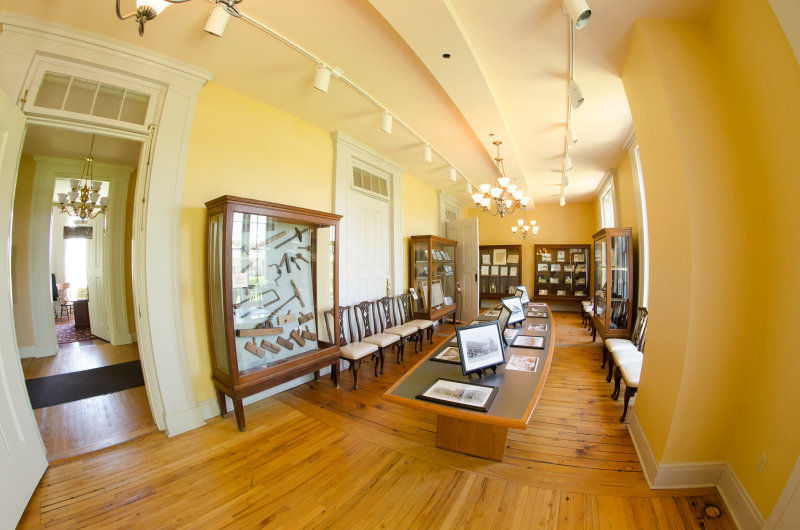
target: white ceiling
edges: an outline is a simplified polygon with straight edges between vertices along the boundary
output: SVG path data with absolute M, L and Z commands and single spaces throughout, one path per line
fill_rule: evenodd
M 558 0 L 403 0 L 304 0 L 298 3 L 273 0 L 245 0 L 238 6 L 247 17 L 282 35 L 328 65 L 340 68 L 346 77 L 415 132 L 411 133 L 395 121 L 391 136 L 377 129 L 383 109 L 335 78 L 326 94 L 312 88 L 315 62 L 244 19 L 231 19 L 222 39 L 202 31 L 212 0 L 197 0 L 172 6 L 146 25 L 144 36 L 139 38 L 133 20 L 117 20 L 112 0 L 83 0 L 77 10 L 74 2 L 0 0 L 0 9 L 54 21 L 131 43 L 212 71 L 213 82 L 290 113 L 328 131 L 342 131 L 391 158 L 426 183 L 469 202 L 464 177 L 477 184 L 494 180 L 494 138 L 501 140 L 506 174 L 533 193 L 536 203 L 558 200 L 567 113 L 568 53 L 568 20 Z M 640 18 L 705 19 L 714 0 L 588 0 L 593 14 L 587 26 L 575 32 L 574 76 L 587 100 L 572 116 L 580 142 L 569 151 L 575 167 L 570 173 L 569 201 L 589 199 L 608 168 L 616 166 L 623 154 L 622 142 L 632 122 L 620 76 L 634 21 Z M 421 136 L 436 150 L 432 165 L 423 161 Z M 457 184 L 448 180 L 449 163 L 460 172 Z M 134 10 L 134 0 L 122 0 L 123 12 Z

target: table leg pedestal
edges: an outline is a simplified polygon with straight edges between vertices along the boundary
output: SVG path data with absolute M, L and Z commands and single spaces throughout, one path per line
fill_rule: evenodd
M 446 416 L 437 415 L 437 447 L 497 461 L 502 461 L 506 450 L 508 428 L 504 427 L 451 418 Z

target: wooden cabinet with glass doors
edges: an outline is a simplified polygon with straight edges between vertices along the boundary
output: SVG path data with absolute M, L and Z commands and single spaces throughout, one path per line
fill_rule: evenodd
M 593 320 L 594 326 L 593 339 L 598 332 L 602 338 L 622 337 L 629 338 L 631 334 L 632 320 L 636 317 L 633 313 L 633 263 L 631 235 L 631 228 L 605 228 L 593 235 L 594 283 L 594 311 Z
M 479 249 L 480 265 L 480 300 L 493 299 L 499 299 L 513 295 L 518 285 L 521 285 L 521 265 L 522 245 L 481 245 Z
M 338 385 L 338 364 L 340 352 L 337 341 L 328 336 L 324 318 L 332 318 L 331 327 L 334 337 L 339 334 L 338 307 L 338 255 L 339 215 L 237 197 L 224 196 L 206 203 L 208 222 L 208 296 L 211 333 L 212 380 L 216 389 L 222 417 L 227 413 L 225 396 L 232 398 L 239 430 L 246 429 L 241 399 L 312 372 L 318 377 L 321 369 L 330 365 L 334 382 Z
M 411 236 L 411 263 L 410 270 L 411 278 L 410 285 L 414 290 L 413 296 L 414 314 L 415 318 L 422 318 L 435 321 L 456 313 L 456 241 L 432 235 Z

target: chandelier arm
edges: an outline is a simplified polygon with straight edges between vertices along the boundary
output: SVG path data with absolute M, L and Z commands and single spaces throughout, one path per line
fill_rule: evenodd
M 120 0 L 116 0 L 116 13 L 119 19 L 121 20 L 125 20 L 138 15 L 138 11 L 134 11 L 128 14 L 123 16 L 121 13 L 120 6 Z

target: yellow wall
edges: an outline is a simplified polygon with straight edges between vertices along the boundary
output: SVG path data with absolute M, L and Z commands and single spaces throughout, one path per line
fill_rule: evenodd
M 29 272 L 30 264 L 29 254 L 30 250 L 29 240 L 31 205 L 36 169 L 35 161 L 31 157 L 23 156 L 20 161 L 19 169 L 14 199 L 11 263 L 12 281 L 12 292 L 15 326 L 17 342 L 19 347 L 31 346 L 35 345 L 30 294 L 29 292 L 30 284 Z
M 410 264 L 409 252 L 410 248 L 410 237 L 416 235 L 438 235 L 438 198 L 435 190 L 411 175 L 406 173 L 402 180 L 402 228 L 404 251 L 404 273 L 402 281 L 402 292 L 408 292 L 410 274 L 409 270 Z
M 799 312 L 785 301 L 798 299 L 798 282 L 788 282 L 785 275 L 765 272 L 779 270 L 775 258 L 792 263 L 799 249 L 789 243 L 798 229 L 798 216 L 791 209 L 798 191 L 791 152 L 798 134 L 800 71 L 786 40 L 766 1 L 738 0 L 716 4 L 707 23 L 640 21 L 635 27 L 623 77 L 639 141 L 648 203 L 651 257 L 648 338 L 636 412 L 657 458 L 664 464 L 727 460 L 765 517 L 773 507 L 797 458 L 800 441 L 800 391 L 795 382 L 800 374 L 787 331 Z M 762 449 L 770 459 L 767 468 L 759 475 L 754 466 Z
M 211 377 L 206 290 L 206 219 L 205 202 L 226 194 L 292 205 L 329 212 L 332 208 L 332 175 L 333 145 L 328 133 L 288 114 L 231 91 L 213 83 L 208 83 L 199 96 L 193 123 L 184 184 L 181 225 L 181 302 L 188 360 L 196 399 L 202 401 L 215 397 Z
M 512 245 L 522 244 L 522 281 L 527 287 L 529 293 L 534 293 L 533 252 L 533 244 L 591 244 L 592 234 L 596 232 L 594 202 L 569 202 L 563 208 L 556 203 L 539 204 L 527 214 L 527 218 L 536 220 L 540 228 L 538 236 L 534 239 L 523 240 L 511 233 L 511 226 L 516 224 L 518 215 L 502 218 L 483 213 L 474 208 L 465 209 L 464 214 L 466 218 L 478 217 L 479 245 L 507 244 Z

